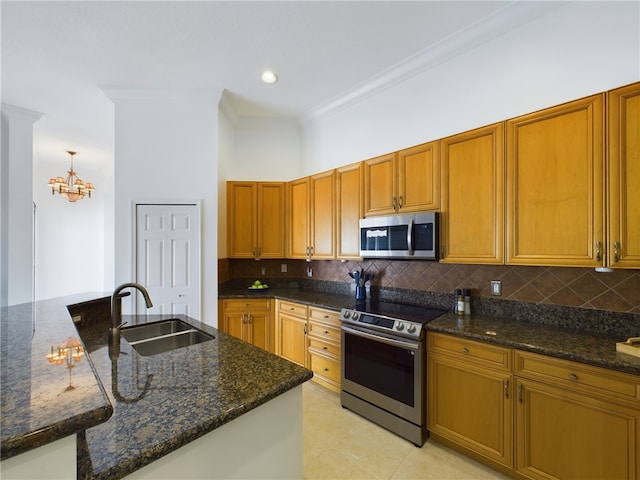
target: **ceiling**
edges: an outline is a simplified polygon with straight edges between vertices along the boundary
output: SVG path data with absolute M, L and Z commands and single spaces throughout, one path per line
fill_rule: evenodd
M 63 123 L 75 124 L 92 131 L 113 130 L 112 105 L 100 88 L 183 89 L 224 89 L 227 102 L 238 116 L 303 117 L 326 106 L 434 49 L 466 34 L 472 27 L 500 17 L 501 13 L 519 2 L 505 1 L 291 1 L 281 2 L 259 1 L 90 2 L 86 1 L 55 2 L 5 1 L 0 2 L 2 29 L 2 102 L 40 112 Z M 271 86 L 261 83 L 259 74 L 268 67 L 278 74 L 280 80 Z

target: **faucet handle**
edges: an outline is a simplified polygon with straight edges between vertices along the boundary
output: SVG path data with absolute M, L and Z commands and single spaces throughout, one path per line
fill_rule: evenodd
M 118 329 L 124 326 L 125 324 L 126 326 L 128 322 L 124 321 L 126 322 L 123 322 L 116 326 L 117 329 L 118 327 Z

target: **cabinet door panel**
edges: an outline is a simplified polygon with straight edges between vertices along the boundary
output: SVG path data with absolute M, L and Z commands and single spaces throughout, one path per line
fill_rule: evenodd
M 428 424 L 429 430 L 453 441 L 504 465 L 512 467 L 512 418 L 513 410 L 511 398 L 511 375 L 477 368 L 436 355 L 430 355 L 428 362 Z
M 569 391 L 526 380 L 518 380 L 519 400 L 517 404 L 517 454 L 516 467 L 518 471 L 532 478 L 543 479 L 628 479 L 637 479 L 637 467 L 636 460 L 640 434 L 638 427 L 640 416 L 638 411 L 591 399 L 587 396 L 577 395 Z
M 291 258 L 307 258 L 308 254 L 309 240 L 309 181 L 308 177 L 303 179 L 293 181 L 288 184 L 288 199 L 287 203 L 289 208 L 289 243 L 288 256 Z
M 357 163 L 336 170 L 336 191 L 337 195 L 336 222 L 336 256 L 340 259 L 352 259 L 359 258 L 360 243 L 359 220 L 364 215 L 363 204 L 363 163 Z
M 504 125 L 500 123 L 447 138 L 441 141 L 442 155 L 442 180 L 441 235 L 443 250 L 442 262 L 450 263 L 503 264 L 504 257 Z
M 280 337 L 280 356 L 289 360 L 302 366 L 306 366 L 307 347 L 306 344 L 306 320 L 303 320 L 285 315 L 279 313 L 279 330 L 278 334 Z
M 609 152 L 608 160 L 609 174 L 609 240 L 608 251 L 609 265 L 618 268 L 640 268 L 640 82 L 609 92 L 609 134 L 608 138 Z
M 246 340 L 245 325 L 245 313 L 237 312 L 230 313 L 225 313 L 223 321 L 223 331 L 233 336 L 242 340 Z
M 258 187 L 257 212 L 258 212 L 257 227 L 257 243 L 259 250 L 259 256 L 262 258 L 285 258 L 285 222 L 284 218 L 285 214 L 285 191 L 283 183 L 267 183 L 259 182 Z
M 403 150 L 398 153 L 398 211 L 402 213 L 407 212 L 431 210 L 439 208 L 440 204 L 440 180 L 439 143 L 436 141 Z
M 272 351 L 271 344 L 270 315 L 269 313 L 259 313 L 250 313 L 250 338 L 247 340 L 254 345 L 268 351 Z
M 394 203 L 397 194 L 396 189 L 397 182 L 396 171 L 396 154 L 389 154 L 364 161 L 365 189 L 365 216 L 374 215 L 391 214 L 396 212 Z
M 335 244 L 335 174 L 333 170 L 332 171 L 312 176 L 310 181 L 311 183 L 311 236 L 312 258 L 317 259 L 331 259 L 335 258 L 334 248 Z
M 255 210 L 257 190 L 255 182 L 227 182 L 227 204 L 228 208 L 227 235 L 227 255 L 231 258 L 254 258 L 256 245 L 256 240 L 255 223 L 254 219 L 256 214 Z
M 544 265 L 595 266 L 604 265 L 604 213 L 603 94 L 590 97 L 507 121 L 507 189 L 507 264 Z

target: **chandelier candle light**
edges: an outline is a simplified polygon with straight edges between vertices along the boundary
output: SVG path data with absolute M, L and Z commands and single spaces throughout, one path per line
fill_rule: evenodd
M 66 179 L 62 177 L 51 178 L 48 184 L 52 189 L 52 194 L 58 193 L 70 202 L 75 202 L 82 199 L 86 196 L 91 197 L 91 192 L 95 189 L 93 184 L 89 182 L 83 182 L 77 175 L 73 168 L 73 157 L 78 152 L 67 151 L 71 159 L 71 165 L 70 169 L 67 173 Z

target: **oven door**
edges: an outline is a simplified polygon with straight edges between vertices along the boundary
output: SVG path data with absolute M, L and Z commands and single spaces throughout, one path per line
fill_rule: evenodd
M 342 333 L 341 386 L 342 390 L 419 426 L 424 425 L 425 419 L 424 397 L 425 385 L 423 368 L 424 362 L 424 343 L 418 340 L 402 339 L 356 327 L 343 325 L 341 329 Z

